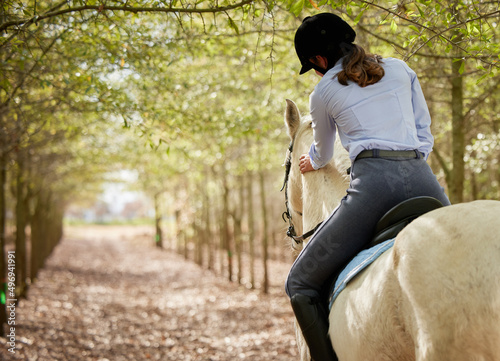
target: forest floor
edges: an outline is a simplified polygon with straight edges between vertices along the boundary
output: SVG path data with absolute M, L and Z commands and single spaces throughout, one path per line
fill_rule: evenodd
M 250 290 L 202 268 L 172 251 L 156 249 L 152 243 L 152 229 L 143 226 L 113 227 L 66 227 L 64 239 L 56 248 L 39 274 L 38 280 L 30 287 L 28 298 L 20 301 L 15 310 L 15 349 L 13 353 L 9 351 L 11 347 L 5 338 L 0 338 L 0 360 L 58 360 L 136 361 L 149 360 L 293 360 L 297 358 L 292 312 L 283 289 L 284 279 L 291 264 L 284 262 L 270 261 L 271 286 L 269 294 L 264 294 L 259 290 Z

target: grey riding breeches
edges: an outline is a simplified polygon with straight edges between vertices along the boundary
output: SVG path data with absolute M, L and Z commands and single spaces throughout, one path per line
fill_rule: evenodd
M 449 200 L 426 161 L 417 154 L 414 159 L 406 159 L 386 157 L 382 158 L 365 158 L 354 161 L 352 165 L 350 186 L 340 204 L 314 234 L 311 239 L 304 247 L 292 266 L 285 285 L 286 293 L 290 297 L 298 293 L 313 297 L 319 297 L 323 286 L 327 280 L 360 251 L 364 248 L 373 236 L 375 227 L 380 218 L 389 210 L 401 202 L 410 198 L 420 196 L 428 196 L 436 198 L 446 205 L 450 205 Z

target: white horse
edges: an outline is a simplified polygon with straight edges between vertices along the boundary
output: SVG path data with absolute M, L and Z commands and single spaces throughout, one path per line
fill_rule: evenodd
M 395 245 L 352 281 L 336 300 L 330 312 L 330 338 L 340 361 L 411 360 L 423 361 L 500 360 L 500 201 L 476 201 L 442 208 L 423 215 L 411 223 L 396 237 Z M 307 152 L 313 139 L 310 119 L 302 119 L 295 104 L 287 99 L 285 122 L 294 145 L 287 189 L 288 205 L 293 224 L 298 234 L 309 230 L 326 218 L 340 202 L 348 186 L 346 171 L 350 164 L 347 154 L 338 143 L 335 148 L 334 159 L 323 169 L 301 175 L 298 167 L 300 155 Z M 297 340 L 302 360 L 310 360 L 307 345 L 297 330 Z

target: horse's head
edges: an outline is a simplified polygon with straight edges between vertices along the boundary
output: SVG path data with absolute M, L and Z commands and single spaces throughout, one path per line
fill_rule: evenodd
M 312 229 L 326 218 L 340 202 L 348 186 L 349 178 L 346 171 L 351 164 L 347 153 L 338 140 L 335 144 L 334 157 L 329 164 L 317 171 L 313 171 L 302 175 L 299 169 L 299 159 L 302 154 L 308 153 L 313 140 L 312 124 L 309 117 L 301 118 L 299 110 L 293 101 L 286 99 L 287 105 L 285 113 L 285 124 L 291 140 L 286 162 L 290 162 L 285 181 L 288 215 L 296 234 L 300 235 Z M 291 244 L 295 250 L 301 247 L 300 242 L 295 241 Z

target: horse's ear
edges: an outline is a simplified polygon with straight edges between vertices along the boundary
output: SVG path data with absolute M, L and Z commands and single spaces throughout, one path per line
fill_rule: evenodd
M 291 139 L 294 139 L 296 131 L 297 131 L 301 122 L 300 113 L 297 106 L 292 100 L 286 99 L 286 104 L 287 102 L 285 113 L 285 124 L 287 127 L 287 132 Z

